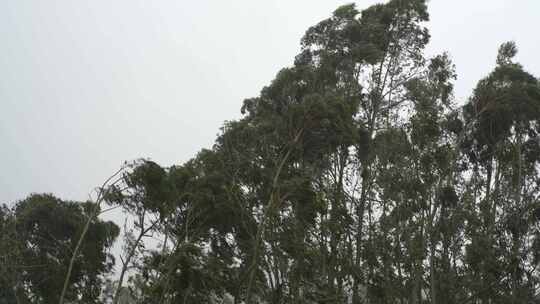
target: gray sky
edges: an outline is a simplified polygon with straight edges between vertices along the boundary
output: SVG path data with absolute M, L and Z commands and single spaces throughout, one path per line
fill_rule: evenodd
M 0 203 L 14 202 L 33 192 L 50 192 L 67 199 L 85 200 L 91 189 L 99 184 L 126 160 L 147 156 L 165 166 L 182 163 L 204 147 L 210 147 L 223 121 L 238 118 L 243 98 L 255 96 L 263 86 L 269 83 L 280 69 L 291 64 L 299 49 L 299 40 L 308 27 L 327 17 L 338 6 L 352 1 L 314 0 L 194 0 L 190 1 L 96 0 L 89 1 L 59 0 L 1 0 L 0 5 L 0 136 Z M 540 76 L 538 20 L 540 16 L 540 0 L 432 0 L 430 4 L 432 41 L 428 49 L 428 55 L 448 51 L 457 67 L 456 95 L 460 101 L 468 96 L 476 82 L 493 68 L 498 44 L 515 39 L 520 50 L 518 60 L 533 74 Z M 357 1 L 359 8 L 365 7 L 378 1 Z

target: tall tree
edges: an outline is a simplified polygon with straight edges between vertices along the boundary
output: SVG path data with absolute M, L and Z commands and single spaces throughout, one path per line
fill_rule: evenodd
M 62 290 L 65 274 L 71 258 L 71 253 L 78 240 L 87 218 L 94 208 L 94 204 L 89 202 L 84 203 L 61 200 L 51 195 L 45 194 L 34 194 L 16 204 L 13 210 L 13 219 L 17 235 L 16 239 L 18 243 L 12 245 L 20 250 L 19 263 L 12 265 L 17 268 L 16 287 L 32 303 L 53 303 L 58 302 Z M 119 232 L 119 228 L 113 223 L 96 220 L 89 227 L 87 237 L 82 244 L 80 252 L 75 261 L 66 298 L 70 301 L 82 301 L 86 303 L 98 303 L 101 290 L 103 277 L 110 271 L 114 263 L 114 257 L 109 253 L 109 249 L 112 245 Z
M 484 303 L 518 303 L 535 297 L 536 292 L 534 288 L 538 284 L 534 269 L 534 256 L 530 241 L 535 238 L 536 221 L 532 213 L 538 202 L 538 159 L 539 143 L 538 139 L 540 112 L 540 87 L 537 79 L 525 71 L 521 65 L 513 62 L 517 49 L 513 42 L 507 42 L 500 47 L 495 70 L 479 82 L 470 101 L 464 106 L 464 116 L 471 128 L 462 144 L 471 164 L 471 176 L 470 180 L 472 196 L 469 222 L 471 242 L 467 249 L 467 262 L 470 266 L 468 273 L 479 299 Z

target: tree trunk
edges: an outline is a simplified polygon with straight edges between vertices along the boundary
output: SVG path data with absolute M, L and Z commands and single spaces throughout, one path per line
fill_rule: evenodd
M 91 223 L 98 214 L 100 207 L 101 202 L 104 198 L 105 191 L 107 191 L 105 188 L 114 177 L 124 170 L 124 167 L 122 167 L 107 179 L 103 184 L 99 191 L 97 199 L 94 207 L 86 222 L 82 232 L 74 249 L 72 254 L 64 282 L 62 291 L 59 300 L 59 304 L 63 304 L 71 276 L 72 271 L 75 260 L 76 259 L 83 241 L 88 231 L 89 227 Z M 114 184 L 115 182 L 111 183 Z

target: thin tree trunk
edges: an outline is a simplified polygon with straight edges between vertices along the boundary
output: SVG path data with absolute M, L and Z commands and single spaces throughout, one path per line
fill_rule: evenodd
M 272 189 L 268 203 L 263 213 L 261 221 L 258 227 L 255 242 L 254 249 L 253 260 L 248 270 L 248 282 L 246 288 L 247 289 L 246 296 L 246 304 L 252 304 L 253 289 L 253 285 L 257 266 L 260 253 L 259 247 L 261 246 L 262 241 L 267 219 L 274 206 L 274 204 L 277 200 L 275 198 L 275 190 L 282 170 L 292 151 L 292 146 L 286 153 L 279 164 L 275 174 L 273 178 L 272 185 Z M 303 128 L 296 135 L 292 144 L 294 145 L 298 142 L 303 132 Z
M 432 304 L 436 304 L 437 302 L 437 293 L 436 280 L 435 261 L 434 263 L 435 256 L 434 258 L 435 252 L 435 244 L 433 244 L 433 240 L 430 245 L 430 262 L 429 260 L 430 268 L 430 280 L 431 298 L 431 302 Z
M 158 222 L 156 219 L 150 226 L 145 229 L 141 230 L 135 242 L 131 248 L 127 256 L 125 261 L 123 261 L 123 265 L 118 283 L 113 300 L 113 304 L 117 304 L 119 300 L 119 297 L 124 278 L 130 262 L 135 253 L 138 246 L 142 239 Z M 143 227 L 144 221 L 144 215 L 141 220 L 141 227 Z
M 59 304 L 63 304 L 64 300 L 68 287 L 75 260 L 79 252 L 80 248 L 87 233 L 90 225 L 93 220 L 97 216 L 100 209 L 100 205 L 104 197 L 104 195 L 107 190 L 105 188 L 114 177 L 124 170 L 124 167 L 122 167 L 107 179 L 103 184 L 99 191 L 97 199 L 94 207 L 86 222 L 81 234 L 73 251 L 65 278 L 62 291 L 59 300 Z

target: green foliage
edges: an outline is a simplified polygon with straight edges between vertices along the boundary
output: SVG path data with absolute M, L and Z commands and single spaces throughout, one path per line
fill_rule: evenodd
M 16 259 L 11 262 L 12 272 L 7 274 L 6 278 L 11 277 L 13 281 L 9 282 L 19 295 L 19 300 L 24 298 L 33 303 L 53 303 L 58 301 L 68 264 L 73 250 L 84 225 L 85 219 L 93 208 L 92 203 L 87 202 L 83 203 L 67 201 L 63 201 L 51 195 L 45 194 L 34 194 L 16 204 L 12 211 L 5 210 L 4 216 L 12 225 L 4 228 L 8 230 L 3 235 L 8 236 L 13 233 L 2 245 L 9 246 L 11 250 L 16 250 L 15 254 Z M 119 233 L 119 229 L 114 223 L 96 220 L 90 226 L 79 256 L 76 260 L 68 294 L 70 301 L 78 300 L 87 303 L 98 303 L 101 292 L 103 276 L 110 272 L 114 263 L 114 258 L 108 251 Z

